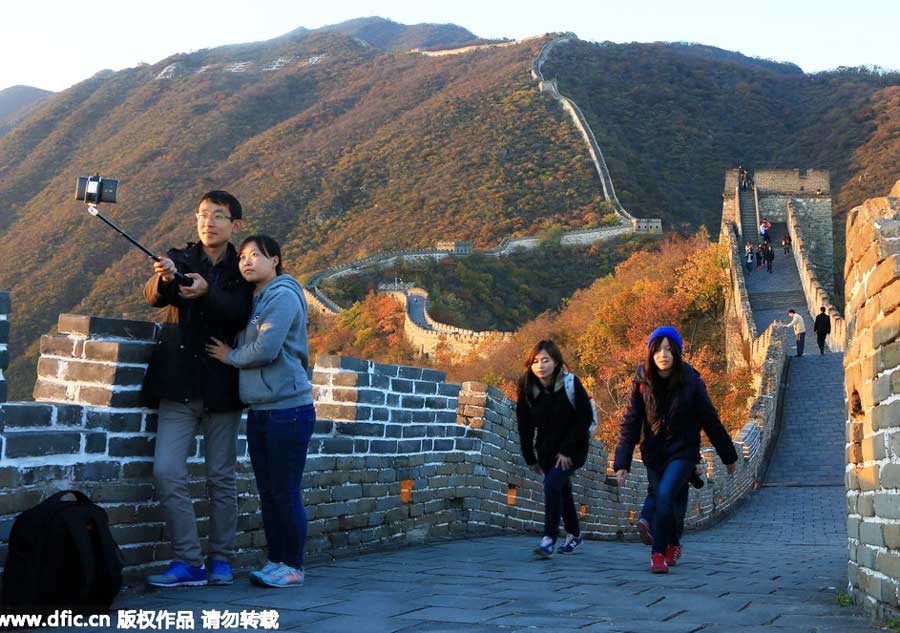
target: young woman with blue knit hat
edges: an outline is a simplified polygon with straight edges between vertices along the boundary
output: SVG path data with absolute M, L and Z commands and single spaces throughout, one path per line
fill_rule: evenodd
M 556 552 L 564 554 L 572 554 L 583 542 L 572 491 L 571 478 L 576 469 L 584 465 L 588 454 L 590 427 L 593 417 L 592 407 L 588 394 L 576 376 L 566 371 L 561 352 L 553 341 L 541 340 L 533 347 L 526 359 L 524 371 L 519 380 L 516 412 L 522 453 L 526 463 L 534 472 L 543 475 L 545 509 L 544 534 L 534 553 L 542 558 L 548 558 Z M 561 518 L 567 533 L 565 542 L 556 549 L 559 526 Z
M 614 464 L 619 485 L 625 485 L 636 445 L 640 442 L 641 454 L 656 501 L 652 532 L 651 572 L 664 574 L 676 563 L 681 547 L 677 541 L 678 495 L 693 474 L 700 448 L 700 429 L 709 438 L 730 474 L 734 473 L 737 454 L 728 432 L 721 422 L 698 372 L 682 360 L 682 338 L 675 327 L 661 325 L 650 334 L 646 361 L 638 367 L 633 382 L 629 405 L 621 424 Z

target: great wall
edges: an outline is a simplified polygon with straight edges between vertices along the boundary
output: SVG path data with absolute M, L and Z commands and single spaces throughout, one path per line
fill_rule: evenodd
M 662 233 L 662 224 L 658 218 L 636 218 L 626 211 L 617 198 L 609 171 L 593 132 L 577 104 L 559 93 L 555 80 L 545 80 L 541 68 L 554 48 L 575 38 L 575 34 L 567 33 L 545 42 L 531 66 L 531 76 L 538 84 L 538 89 L 552 96 L 570 116 L 574 125 L 585 142 L 600 183 L 604 199 L 611 204 L 619 220 L 615 225 L 561 232 L 560 239 L 562 245 L 588 244 L 611 239 L 629 233 Z M 475 331 L 436 322 L 430 316 L 427 309 L 428 293 L 416 288 L 414 294 L 398 289 L 390 293 L 403 305 L 405 317 L 404 334 L 415 350 L 422 356 L 432 356 L 439 350 L 444 350 L 456 358 L 483 353 L 495 342 L 507 339 L 512 333 L 489 331 Z M 327 279 L 350 275 L 366 270 L 385 268 L 400 261 L 441 260 L 455 253 L 452 246 L 442 247 L 440 243 L 436 249 L 417 249 L 375 254 L 353 262 L 313 273 L 304 285 L 308 302 L 312 308 L 323 314 L 334 315 L 340 313 L 341 308 L 322 291 L 321 284 Z M 540 236 L 509 237 L 503 239 L 497 247 L 479 251 L 490 256 L 503 256 L 516 251 L 536 248 L 542 240 Z M 428 56 L 460 55 L 493 48 L 514 46 L 538 38 L 527 38 L 519 41 L 487 44 L 439 51 L 411 51 Z
M 542 486 L 520 461 L 513 404 L 498 390 L 476 382 L 448 383 L 442 371 L 333 356 L 317 357 L 313 377 L 318 418 L 304 478 L 304 500 L 308 507 L 310 584 L 292 601 L 277 602 L 290 622 L 352 625 L 391 631 L 466 625 L 594 627 L 598 630 L 699 631 L 769 630 L 863 632 L 871 629 L 842 603 L 841 591 L 866 612 L 888 622 L 900 613 L 900 180 L 886 197 L 867 200 L 847 213 L 844 310 L 833 304 L 830 179 L 826 171 L 758 170 L 750 190 L 741 191 L 736 171 L 725 174 L 720 242 L 731 255 L 725 319 L 730 362 L 751 368 L 756 391 L 744 425 L 734 440 L 740 459 L 732 477 L 708 449 L 703 452 L 706 486 L 690 490 L 688 552 L 668 582 L 659 583 L 645 571 L 646 550 L 635 544 L 634 522 L 648 483 L 639 459 L 625 487 L 610 476 L 608 451 L 596 442 L 573 483 L 583 529 L 592 540 L 577 557 L 539 567 L 525 561 L 521 534 L 537 535 L 542 530 Z M 34 402 L 0 403 L 0 560 L 15 516 L 54 490 L 75 486 L 107 509 L 132 581 L 162 566 L 170 557 L 151 475 L 156 412 L 141 405 L 138 392 L 157 331 L 152 323 L 61 314 L 57 333 L 43 336 Z M 243 427 L 239 435 L 239 568 L 258 564 L 263 558 L 264 539 Z M 757 225 L 768 217 L 775 244 L 786 233 L 794 240 L 791 255 L 777 258 L 774 273 L 743 269 L 743 243 L 758 241 Z M 809 339 L 805 356 L 795 357 L 793 335 L 779 323 L 793 307 L 809 322 L 824 306 L 833 328 L 823 356 Z M 136 593 L 126 604 L 158 608 L 205 599 L 242 607 L 273 604 L 270 599 L 210 591 L 163 599 Z M 201 534 L 208 528 L 200 435 L 190 463 Z M 9 366 L 7 343 L 15 312 L 8 293 L 0 293 L 0 370 Z M 368 555 L 364 554 L 407 545 L 427 545 Z M 559 613 L 558 604 L 570 604 L 571 613 Z

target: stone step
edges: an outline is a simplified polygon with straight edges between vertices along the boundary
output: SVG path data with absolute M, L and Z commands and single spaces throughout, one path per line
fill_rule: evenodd
M 789 290 L 785 291 L 778 291 L 751 293 L 749 296 L 752 310 L 761 310 L 782 309 L 786 310 L 792 307 L 802 313 L 806 305 L 806 299 L 805 295 L 802 291 L 794 290 Z

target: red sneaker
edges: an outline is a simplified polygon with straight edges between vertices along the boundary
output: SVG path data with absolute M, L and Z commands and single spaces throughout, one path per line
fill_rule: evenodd
M 649 523 L 646 519 L 642 518 L 637 521 L 637 528 L 641 542 L 646 545 L 652 546 L 653 542 L 653 537 L 651 531 L 651 527 Z
M 666 574 L 669 570 L 665 556 L 661 553 L 654 552 L 651 556 L 651 564 L 650 571 L 655 574 Z
M 679 545 L 668 545 L 665 555 L 665 559 L 668 566 L 675 566 L 682 553 L 682 547 Z

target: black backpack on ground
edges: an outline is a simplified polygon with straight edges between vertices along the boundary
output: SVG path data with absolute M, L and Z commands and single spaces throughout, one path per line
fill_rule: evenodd
M 122 555 L 110 532 L 107 513 L 81 492 L 70 490 L 56 493 L 32 508 L 21 513 L 16 519 L 11 530 L 7 558 L 3 572 L 2 603 L 5 611 L 35 612 L 53 608 L 67 608 L 79 611 L 107 611 L 121 587 L 123 563 Z M 63 500 L 70 493 L 76 500 Z

